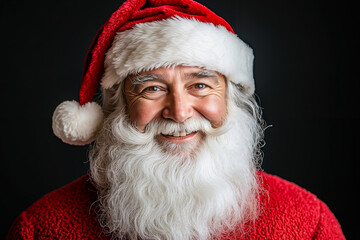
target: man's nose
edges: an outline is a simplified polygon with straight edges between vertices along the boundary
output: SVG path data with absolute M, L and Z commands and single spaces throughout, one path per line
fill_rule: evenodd
M 175 93 L 170 93 L 167 97 L 167 102 L 165 108 L 163 109 L 162 116 L 167 119 L 170 119 L 176 122 L 180 122 L 181 123 L 188 119 L 192 117 L 193 112 L 193 108 L 190 100 L 186 94 L 181 92 L 173 92 Z

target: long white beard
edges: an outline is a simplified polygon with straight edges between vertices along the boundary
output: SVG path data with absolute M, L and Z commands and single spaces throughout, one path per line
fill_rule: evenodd
M 91 174 L 99 190 L 101 213 L 101 222 L 104 228 L 116 238 L 143 239 L 162 239 L 166 240 L 207 239 L 217 238 L 221 233 L 234 230 L 242 231 L 245 223 L 256 218 L 259 210 L 259 203 L 258 198 L 259 188 L 256 175 L 256 165 L 254 161 L 254 150 L 258 141 L 259 127 L 253 117 L 245 111 L 237 107 L 232 107 L 229 111 L 227 120 L 221 128 L 213 129 L 208 121 L 204 120 L 194 122 L 188 121 L 186 128 L 202 131 L 205 136 L 197 149 L 190 145 L 173 146 L 169 149 L 161 145 L 155 140 L 155 136 L 160 132 L 164 124 L 153 123 L 148 126 L 144 133 L 140 133 L 136 128 L 130 125 L 125 115 L 124 109 L 117 111 L 109 116 L 90 154 Z M 183 128 L 183 125 L 167 123 L 165 127 L 167 131 Z

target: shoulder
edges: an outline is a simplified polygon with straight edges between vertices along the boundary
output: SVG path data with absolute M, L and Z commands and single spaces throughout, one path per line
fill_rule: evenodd
M 264 173 L 261 173 L 260 176 L 264 186 L 268 193 L 263 202 L 263 211 L 257 223 L 256 232 L 263 235 L 272 231 L 273 240 L 279 238 L 285 234 L 293 239 L 344 239 L 340 226 L 335 217 L 326 205 L 313 194 L 297 185 L 293 183 L 276 176 Z
M 53 191 L 46 195 L 36 202 L 26 210 L 26 213 L 29 214 L 35 213 L 40 214 L 45 217 L 50 216 L 56 213 L 69 213 L 77 215 L 82 213 L 84 210 L 84 206 L 89 207 L 96 198 L 96 190 L 91 183 L 91 181 L 88 175 L 85 175 L 80 178 L 72 182 L 65 186 Z
M 94 203 L 96 202 L 96 190 L 91 183 L 89 176 L 85 175 L 69 184 L 46 195 L 32 205 L 17 218 L 9 232 L 8 239 L 56 239 L 60 238 L 65 239 L 83 239 L 91 234 L 100 234 L 101 230 L 100 226 L 97 222 Z
M 283 179 L 277 176 L 268 174 L 266 173 L 262 173 L 262 180 L 266 189 L 268 190 L 269 196 L 269 200 L 271 204 L 279 205 L 290 208 L 296 206 L 301 208 L 298 210 L 304 209 L 308 210 L 313 209 L 316 213 L 319 207 L 320 200 L 313 194 L 301 187 L 289 181 Z

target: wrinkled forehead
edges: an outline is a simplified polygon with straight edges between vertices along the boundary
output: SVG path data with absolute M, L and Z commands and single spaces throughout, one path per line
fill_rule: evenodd
M 179 77 L 185 80 L 199 79 L 204 78 L 209 78 L 215 81 L 219 81 L 220 78 L 225 78 L 223 75 L 215 71 L 197 67 L 191 66 L 175 66 L 171 67 L 161 67 L 157 69 L 147 71 L 143 71 L 136 74 L 131 74 L 126 78 L 134 85 L 141 84 L 148 81 L 165 80 L 174 77 Z

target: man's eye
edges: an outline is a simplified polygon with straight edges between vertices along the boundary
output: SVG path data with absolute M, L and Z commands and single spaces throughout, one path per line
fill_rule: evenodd
M 151 92 L 160 91 L 160 88 L 156 86 L 151 86 L 146 88 L 142 91 L 147 92 Z
M 203 89 L 207 87 L 207 85 L 206 84 L 198 83 L 200 84 L 195 84 L 194 83 L 193 88 L 198 89 Z

